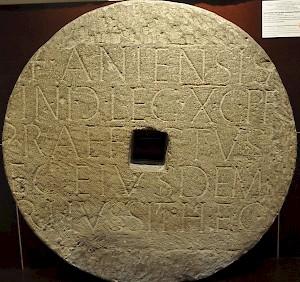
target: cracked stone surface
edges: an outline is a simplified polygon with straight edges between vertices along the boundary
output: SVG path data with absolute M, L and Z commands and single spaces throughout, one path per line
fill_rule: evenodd
M 189 5 L 156 1 L 131 1 L 115 4 L 92 11 L 73 21 L 59 31 L 33 55 L 18 79 L 8 104 L 3 134 L 3 147 L 5 167 L 10 186 L 21 212 L 37 235 L 62 258 L 81 269 L 111 281 L 181 281 L 198 279 L 208 276 L 232 263 L 256 244 L 272 223 L 280 209 L 288 190 L 294 169 L 296 153 L 296 134 L 292 112 L 286 92 L 275 67 L 268 56 L 252 38 L 238 27 L 213 13 Z M 132 131 L 149 127 L 168 134 L 169 141 L 164 165 L 130 164 Z

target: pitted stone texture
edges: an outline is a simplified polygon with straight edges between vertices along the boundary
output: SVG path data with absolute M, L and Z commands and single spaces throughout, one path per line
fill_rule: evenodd
M 6 171 L 9 183 L 19 207 L 31 227 L 45 243 L 68 262 L 95 275 L 113 281 L 178 281 L 198 279 L 210 275 L 237 259 L 256 243 L 269 227 L 278 213 L 287 192 L 293 173 L 296 151 L 296 137 L 293 116 L 286 92 L 274 66 L 264 51 L 241 29 L 211 12 L 187 5 L 155 1 L 132 1 L 116 4 L 90 12 L 73 21 L 58 32 L 34 54 L 17 81 L 9 102 L 3 134 L 3 146 Z M 165 166 L 157 170 L 129 164 L 131 131 L 149 127 L 168 133 L 169 142 Z

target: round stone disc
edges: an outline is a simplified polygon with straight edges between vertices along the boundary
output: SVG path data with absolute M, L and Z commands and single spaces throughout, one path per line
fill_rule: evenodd
M 111 281 L 179 281 L 199 279 L 210 275 L 236 260 L 256 243 L 270 226 L 278 213 L 288 190 L 295 164 L 296 146 L 295 126 L 289 100 L 275 67 L 261 47 L 247 34 L 235 25 L 212 13 L 189 5 L 155 1 L 128 1 L 95 10 L 78 18 L 60 30 L 34 54 L 19 77 L 8 104 L 3 134 L 4 161 L 9 184 L 20 209 L 30 226 L 42 240 L 62 258 L 81 269 Z

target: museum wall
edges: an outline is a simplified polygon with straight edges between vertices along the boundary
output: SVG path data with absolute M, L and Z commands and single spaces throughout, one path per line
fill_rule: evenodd
M 84 13 L 113 2 L 104 2 L 85 4 L 63 4 L 8 6 L 0 6 L 0 105 L 1 133 L 3 126 L 6 107 L 11 92 L 24 66 L 38 48 L 44 44 L 49 38 L 63 26 Z M 1 177 L 0 196 L 0 281 L 53 281 L 100 281 L 100 280 L 67 264 L 41 241 L 33 232 L 17 210 L 7 182 L 1 157 L 0 175 Z M 299 160 L 296 168 L 289 192 L 279 216 L 257 245 L 235 263 L 213 276 L 202 281 L 276 281 L 277 274 L 285 279 L 279 281 L 300 281 L 299 267 L 300 263 L 296 258 L 300 256 L 300 183 Z M 300 133 L 300 105 L 299 101 L 300 61 L 300 38 L 285 38 L 261 39 L 261 1 L 212 1 L 208 0 L 203 2 L 189 1 L 185 2 L 210 10 L 236 24 L 252 36 L 265 50 L 275 65 L 289 96 L 293 110 L 297 129 Z M 281 262 L 278 268 L 277 259 Z

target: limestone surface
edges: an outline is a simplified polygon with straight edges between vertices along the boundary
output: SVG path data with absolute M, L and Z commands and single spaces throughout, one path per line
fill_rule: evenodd
M 286 92 L 275 67 L 266 53 L 249 35 L 230 22 L 208 11 L 189 5 L 156 1 L 129 1 L 112 5 L 89 12 L 70 23 L 59 31 L 33 55 L 18 79 L 8 104 L 2 139 L 5 167 L 10 186 L 21 212 L 37 235 L 62 258 L 79 268 L 110 281 L 182 281 L 199 279 L 210 275 L 236 260 L 259 241 L 278 214 L 288 190 L 294 169 L 296 152 L 296 136 L 293 115 Z M 133 131 L 148 128 L 168 134 L 165 162 L 158 164 L 132 160 L 133 146 Z M 154 143 L 146 136 L 152 153 L 156 152 Z

